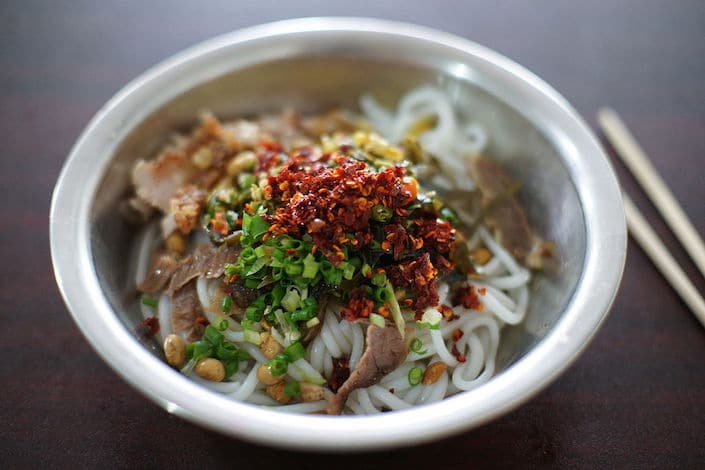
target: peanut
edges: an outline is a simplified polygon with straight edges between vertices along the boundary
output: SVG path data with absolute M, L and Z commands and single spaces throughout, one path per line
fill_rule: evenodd
M 291 401 L 291 397 L 285 393 L 285 382 L 279 382 L 269 386 L 265 389 L 267 394 L 281 404 L 285 404 Z
M 300 382 L 299 385 L 301 392 L 301 397 L 304 402 L 310 402 L 319 401 L 324 399 L 324 390 L 322 386 L 310 383 L 304 382 Z
M 273 385 L 283 381 L 284 375 L 278 376 L 274 376 L 269 368 L 264 365 L 260 365 L 257 371 L 257 377 L 259 381 L 266 385 Z
M 447 364 L 439 361 L 440 362 L 435 362 L 429 365 L 426 369 L 423 376 L 422 383 L 425 385 L 434 384 L 447 369 Z
M 210 167 L 213 161 L 213 153 L 210 148 L 204 146 L 200 148 L 192 155 L 191 159 L 193 164 L 199 169 L 204 170 Z
M 226 171 L 228 175 L 232 176 L 236 176 L 244 171 L 251 170 L 257 162 L 257 157 L 255 153 L 251 151 L 243 151 L 237 155 L 227 164 Z
M 280 344 L 270 333 L 266 332 L 261 334 L 262 341 L 260 345 L 260 348 L 263 354 L 269 359 L 273 358 L 273 357 L 282 352 L 284 348 Z
M 486 248 L 478 248 L 471 254 L 471 258 L 480 265 L 484 265 L 488 263 L 492 257 L 491 252 Z
M 172 366 L 179 367 L 184 363 L 186 355 L 186 344 L 182 337 L 174 334 L 170 334 L 165 338 L 163 347 L 167 362 Z
M 174 232 L 168 236 L 165 242 L 168 250 L 180 254 L 184 254 L 186 247 L 186 243 L 184 238 L 179 232 Z
M 212 358 L 205 358 L 198 361 L 194 369 L 197 375 L 203 379 L 215 382 L 221 382 L 225 377 L 225 369 L 223 365 L 219 360 Z

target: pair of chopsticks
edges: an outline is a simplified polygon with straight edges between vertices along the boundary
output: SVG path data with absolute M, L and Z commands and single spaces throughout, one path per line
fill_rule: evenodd
M 705 275 L 705 244 L 697 232 L 673 194 L 659 175 L 646 155 L 615 111 L 607 108 L 599 111 L 597 117 L 600 127 L 615 150 L 635 177 L 688 253 L 704 277 Z M 658 236 L 627 195 L 623 194 L 624 206 L 629 232 L 646 253 L 701 323 L 705 326 L 705 301 L 677 263 Z

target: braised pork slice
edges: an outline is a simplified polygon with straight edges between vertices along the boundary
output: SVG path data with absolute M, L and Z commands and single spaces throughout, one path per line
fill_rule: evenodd
M 230 263 L 234 263 L 237 259 L 239 254 L 238 250 L 228 245 L 224 244 L 219 246 L 207 245 L 201 245 L 190 255 L 182 259 L 172 277 L 167 290 L 168 294 L 172 294 L 192 280 L 198 277 L 215 278 L 220 277 L 224 271 L 225 264 Z
M 482 205 L 486 212 L 484 219 L 502 246 L 510 252 L 514 257 L 523 262 L 535 246 L 536 241 L 525 213 L 513 194 L 516 190 L 517 184 L 496 161 L 485 157 L 478 157 L 471 160 L 469 168 L 471 176 L 475 181 L 482 196 Z
M 204 314 L 198 296 L 196 286 L 196 282 L 192 280 L 173 293 L 172 300 L 171 325 L 174 334 L 183 335 L 188 342 L 199 340 L 203 334 L 204 326 L 196 320 Z
M 174 256 L 168 253 L 164 253 L 155 256 L 144 280 L 137 286 L 137 290 L 144 293 L 153 294 L 157 294 L 164 290 L 177 268 L 179 264 Z
M 383 328 L 371 324 L 366 331 L 366 349 L 356 367 L 348 379 L 344 382 L 335 395 L 330 398 L 327 409 L 327 414 L 340 414 L 350 393 L 356 389 L 370 386 L 376 384 L 385 376 L 397 368 L 404 360 L 408 353 L 407 346 L 398 329 L 395 325 L 389 325 Z

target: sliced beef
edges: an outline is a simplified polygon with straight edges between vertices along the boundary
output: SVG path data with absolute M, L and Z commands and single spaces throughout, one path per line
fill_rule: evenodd
M 356 389 L 370 386 L 376 384 L 385 376 L 397 368 L 404 360 L 408 352 L 407 346 L 399 331 L 395 325 L 389 325 L 383 328 L 371 324 L 366 331 L 366 349 L 356 367 L 349 377 L 340 387 L 335 395 L 330 398 L 327 409 L 328 414 L 340 414 L 350 393 Z
M 161 293 L 167 285 L 178 266 L 178 262 L 174 256 L 166 253 L 162 253 L 155 256 L 144 280 L 137 286 L 137 290 L 144 293 L 153 294 Z
M 496 161 L 485 157 L 478 157 L 471 160 L 470 165 L 470 174 L 477 184 L 482 197 L 482 204 L 485 211 L 484 219 L 502 246 L 510 252 L 514 257 L 523 262 L 533 249 L 536 241 L 524 211 L 514 196 L 517 184 Z
M 173 293 L 172 300 L 171 326 L 174 333 L 184 336 L 188 342 L 199 340 L 203 334 L 204 326 L 198 319 L 203 316 L 203 311 L 198 296 L 196 286 L 196 281 L 192 280 Z
M 215 278 L 220 277 L 223 273 L 225 264 L 230 263 L 234 263 L 237 259 L 239 254 L 238 250 L 228 245 L 224 244 L 219 246 L 207 245 L 200 245 L 193 253 L 182 259 L 172 277 L 167 290 L 170 294 L 174 293 L 190 281 L 198 277 L 204 276 L 208 278 Z

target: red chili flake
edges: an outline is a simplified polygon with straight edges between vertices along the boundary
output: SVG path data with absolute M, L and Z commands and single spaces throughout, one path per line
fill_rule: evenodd
M 349 321 L 353 321 L 359 318 L 368 318 L 370 314 L 374 312 L 374 301 L 366 297 L 364 290 L 359 288 L 356 288 L 352 290 L 348 304 L 341 312 L 341 317 Z
M 484 287 L 481 287 L 477 289 L 477 290 L 480 295 L 486 295 L 487 291 L 488 290 Z
M 378 204 L 394 209 L 410 204 L 409 197 L 404 188 L 405 169 L 400 166 L 389 167 L 379 172 L 362 162 L 341 154 L 334 154 L 330 157 L 336 165 L 330 166 L 319 161 L 313 161 L 305 154 L 294 152 L 276 175 L 269 176 L 265 192 L 267 198 L 283 203 L 269 219 L 271 232 L 275 234 L 288 234 L 297 238 L 309 230 L 316 245 L 335 263 L 342 239 L 348 244 L 351 240 L 345 235 L 352 233 L 359 249 L 368 246 L 373 237 L 370 225 L 371 208 Z
M 452 340 L 453 342 L 457 342 L 464 334 L 462 330 L 458 328 L 458 329 L 453 330 L 452 335 Z
M 385 303 L 385 304 L 378 308 L 377 311 L 378 314 L 385 318 L 388 318 L 390 314 L 390 307 L 389 303 Z
M 209 223 L 211 230 L 221 235 L 226 236 L 229 232 L 230 228 L 225 215 L 225 211 L 216 211 L 213 217 Z
M 415 294 L 415 298 L 412 306 L 416 312 L 417 320 L 421 317 L 426 307 L 438 305 L 439 299 L 437 289 L 437 271 L 430 261 L 430 257 L 429 253 L 425 253 L 416 259 L 387 267 L 387 275 L 395 287 L 409 290 Z
M 444 304 L 438 307 L 439 312 L 440 312 L 445 319 L 449 319 L 453 317 L 454 316 L 454 312 L 452 308 L 452 307 L 449 306 Z
M 136 330 L 137 334 L 147 339 L 151 339 L 160 329 L 159 319 L 156 317 L 148 317 L 143 320 L 137 325 Z
M 457 348 L 457 346 L 454 342 L 452 347 L 451 352 L 454 356 L 458 362 L 462 363 L 466 362 L 466 357 L 463 353 L 462 355 Z
M 348 359 L 344 357 L 339 358 L 333 358 L 333 369 L 330 377 L 328 380 L 328 384 L 331 389 L 335 394 L 338 390 L 349 377 L 351 372 Z
M 209 322 L 206 317 L 202 316 L 197 316 L 194 322 L 197 325 L 207 326 L 209 323 Z
M 384 227 L 385 239 L 381 244 L 381 248 L 385 251 L 392 252 L 394 259 L 397 260 L 406 252 L 417 250 L 423 247 L 424 242 L 421 238 L 417 238 L 409 234 L 400 224 L 389 224 Z
M 395 393 L 395 388 L 389 388 L 388 391 L 393 394 Z
M 275 152 L 281 152 L 283 149 L 281 144 L 275 141 L 260 141 L 258 145 L 267 150 Z
M 461 286 L 453 297 L 453 302 L 455 305 L 462 304 L 466 308 L 472 309 L 474 310 L 481 311 L 485 308 L 478 298 L 477 292 L 474 286 L 469 285 L 465 284 L 464 286 Z
M 450 271 L 454 268 L 454 264 L 448 260 L 456 242 L 456 236 L 455 231 L 449 222 L 435 218 L 433 219 L 419 219 L 415 220 L 415 225 L 417 226 L 416 233 L 423 241 L 423 246 L 434 254 L 432 261 L 437 268 L 444 272 Z

